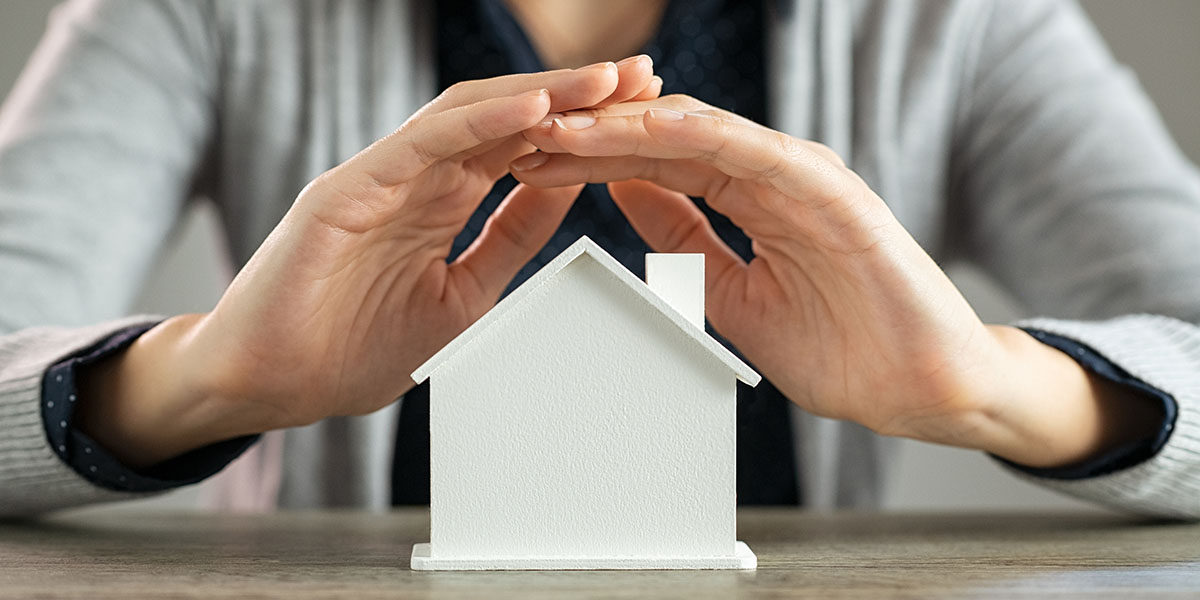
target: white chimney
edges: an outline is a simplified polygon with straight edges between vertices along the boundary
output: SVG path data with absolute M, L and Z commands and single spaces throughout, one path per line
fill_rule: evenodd
M 651 253 L 646 255 L 646 281 L 651 290 L 690 322 L 699 327 L 704 328 L 704 293 L 705 287 L 704 254 L 663 253 Z

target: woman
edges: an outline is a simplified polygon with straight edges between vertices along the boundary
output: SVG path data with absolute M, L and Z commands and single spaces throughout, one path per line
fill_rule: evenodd
M 0 430 L 4 512 L 31 512 L 174 487 L 211 476 L 265 431 L 288 430 L 278 499 L 286 505 L 419 503 L 427 492 L 427 399 L 406 375 L 578 234 L 591 233 L 632 268 L 643 248 L 706 253 L 708 321 L 771 382 L 739 401 L 739 497 L 742 502 L 868 506 L 876 500 L 886 434 L 985 450 L 1048 486 L 1129 510 L 1196 517 L 1200 427 L 1195 418 L 1200 277 L 1193 231 L 1200 222 L 1200 186 L 1135 86 L 1114 66 L 1074 5 L 1032 1 L 995 11 L 985 3 L 703 2 L 476 1 L 438 4 L 353 2 L 295 4 L 75 2 L 63 10 L 3 115 L 0 131 L 0 211 L 3 215 L 6 327 L 0 371 Z M 240 272 L 215 309 L 208 314 L 112 321 L 189 193 L 208 193 L 220 204 Z M 1047 318 L 1014 327 L 983 325 L 928 253 L 979 262 Z M 49 321 L 80 324 L 70 329 L 20 329 Z M 435 87 L 443 94 L 416 110 Z M 499 183 L 509 171 L 522 185 Z

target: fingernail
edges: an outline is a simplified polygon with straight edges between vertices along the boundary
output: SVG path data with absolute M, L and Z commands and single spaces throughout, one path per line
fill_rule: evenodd
M 684 113 L 668 109 L 654 108 L 648 111 L 650 118 L 658 120 L 669 121 L 678 121 L 684 119 L 685 115 Z
M 535 96 L 539 96 L 548 94 L 548 90 L 544 88 L 542 89 L 533 90 L 520 94 L 519 97 Z
M 548 161 L 549 157 L 546 153 L 541 152 L 537 152 L 519 158 L 510 163 L 510 168 L 515 171 L 526 171 L 534 169 L 543 165 Z
M 592 126 L 596 123 L 596 119 L 589 116 L 564 116 L 553 120 L 561 129 L 568 130 L 580 130 L 588 128 Z
M 634 63 L 639 61 L 644 60 L 653 65 L 653 60 L 648 54 L 642 54 L 626 58 L 616 63 L 618 67 L 621 66 Z
M 615 68 L 616 64 L 610 61 L 607 61 L 594 64 L 579 68 L 578 70 L 602 69 Z
M 562 113 L 550 113 L 545 119 L 538 124 L 537 128 L 548 128 L 553 125 L 555 120 L 564 116 Z

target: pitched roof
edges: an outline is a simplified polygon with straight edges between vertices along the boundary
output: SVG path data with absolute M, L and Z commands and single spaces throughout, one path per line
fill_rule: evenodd
M 589 238 L 583 236 L 430 358 L 412 373 L 412 379 L 418 383 L 423 382 L 448 359 L 482 332 L 500 319 L 508 311 L 517 306 L 534 290 L 551 279 L 579 257 L 587 255 L 610 272 L 620 281 L 658 311 L 683 332 L 724 364 L 742 381 L 753 386 L 759 383 L 761 376 L 699 327 L 689 321 L 651 290 L 647 284 L 638 278 Z

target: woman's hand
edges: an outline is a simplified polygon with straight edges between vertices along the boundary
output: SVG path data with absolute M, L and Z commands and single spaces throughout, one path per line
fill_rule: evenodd
M 411 371 L 491 307 L 515 274 L 551 237 L 579 191 L 579 185 L 550 189 L 517 186 L 490 218 L 478 239 L 452 265 L 446 262 L 454 238 L 513 159 L 533 149 L 520 133 L 560 111 L 656 96 L 661 85 L 645 56 L 614 63 L 582 68 L 456 84 L 420 110 L 396 131 L 308 184 L 284 218 L 234 280 L 212 313 L 172 318 L 142 337 L 119 357 L 91 370 L 81 381 L 86 388 L 80 408 L 83 429 L 130 466 L 147 465 L 213 441 L 276 428 L 308 424 L 329 416 L 367 413 L 387 405 L 412 386 Z
M 830 149 L 813 142 L 796 139 L 681 95 L 573 114 L 525 133 L 544 152 L 523 156 L 511 165 L 516 178 L 532 186 L 556 186 L 607 181 L 613 198 L 640 235 L 657 251 L 706 254 L 706 313 L 714 328 L 739 348 L 790 399 L 814 414 L 859 422 L 881 433 L 986 450 L 1027 465 L 1048 466 L 1074 462 L 1153 427 L 1153 404 L 1126 398 L 1090 377 L 1071 359 L 1013 328 L 985 326 L 943 272 L 896 220 L 884 202 Z M 722 242 L 688 195 L 702 197 L 752 239 L 755 258 L 747 264 Z

